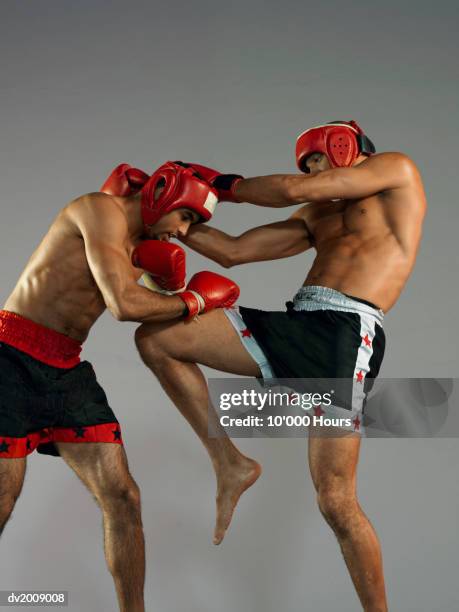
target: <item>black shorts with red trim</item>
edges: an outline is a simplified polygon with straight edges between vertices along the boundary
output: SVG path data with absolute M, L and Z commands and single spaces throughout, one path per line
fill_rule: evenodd
M 225 309 L 225 313 L 237 331 L 242 343 L 260 368 L 261 376 L 266 385 L 276 385 L 279 378 L 285 386 L 288 378 L 289 387 L 301 393 L 308 389 L 311 379 L 324 381 L 324 390 L 329 391 L 328 382 L 333 380 L 334 393 L 333 406 L 326 410 L 332 416 L 344 416 L 347 412 L 356 416 L 360 427 L 360 415 L 363 414 L 366 397 L 380 371 L 385 349 L 385 335 L 382 327 L 383 313 L 377 306 L 362 299 L 347 295 L 327 287 L 317 286 L 303 286 L 297 293 L 291 302 L 287 302 L 287 310 L 270 312 L 244 307 Z M 322 390 L 318 381 L 317 390 Z
M 93 442 L 122 444 L 121 430 L 118 421 L 109 405 L 104 391 L 97 381 L 93 368 L 89 362 L 83 361 L 71 367 L 64 367 L 63 361 L 59 367 L 50 365 L 3 341 L 5 337 L 0 332 L 0 458 L 14 458 L 25 457 L 36 449 L 39 453 L 60 456 L 55 442 L 85 443 Z M 32 333 L 36 325 L 25 319 L 27 331 Z M 3 329 L 9 325 L 3 319 Z M 51 330 L 51 337 L 58 332 Z M 21 337 L 21 332 L 15 335 Z

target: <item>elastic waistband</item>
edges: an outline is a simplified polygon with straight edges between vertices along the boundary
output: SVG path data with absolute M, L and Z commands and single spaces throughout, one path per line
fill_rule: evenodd
M 366 314 L 374 317 L 381 326 L 385 315 L 382 310 L 372 306 L 369 304 L 353 298 L 331 288 L 320 286 L 302 286 L 297 292 L 293 298 L 293 310 L 298 311 L 309 311 L 330 309 L 340 311 Z
M 82 348 L 79 342 L 54 330 L 41 325 L 10 311 L 0 310 L 0 341 L 13 347 L 50 366 L 61 368 L 71 368 L 81 362 L 79 356 Z

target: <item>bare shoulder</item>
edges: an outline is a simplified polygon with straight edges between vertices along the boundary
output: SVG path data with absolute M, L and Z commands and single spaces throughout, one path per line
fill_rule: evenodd
M 113 196 L 99 192 L 94 192 L 82 195 L 69 203 L 65 210 L 73 214 L 81 215 L 90 214 L 100 215 L 105 212 L 112 211 L 116 216 L 117 212 L 121 215 L 123 215 Z
M 379 190 L 382 192 L 397 189 L 404 189 L 422 185 L 422 181 L 419 170 L 413 160 L 403 153 L 397 152 L 383 152 L 370 157 L 360 164 L 355 167 L 357 174 L 363 181 L 367 180 L 369 183 L 376 182 L 381 182 Z
M 363 167 L 381 170 L 386 169 L 395 169 L 399 172 L 408 173 L 419 173 L 419 170 L 413 160 L 406 154 L 399 152 L 383 152 L 371 156 L 364 161 L 360 166 L 362 169 Z
M 68 217 L 79 229 L 82 234 L 108 232 L 112 234 L 119 234 L 127 232 L 127 222 L 126 217 L 123 211 L 112 196 L 98 192 L 83 195 L 70 202 L 63 211 Z

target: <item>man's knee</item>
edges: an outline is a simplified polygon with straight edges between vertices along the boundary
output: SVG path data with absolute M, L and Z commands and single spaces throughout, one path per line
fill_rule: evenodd
M 152 344 L 152 338 L 155 330 L 154 325 L 142 323 L 135 331 L 135 343 L 139 351 L 146 350 L 149 345 Z
M 140 489 L 134 481 L 118 483 L 101 488 L 97 496 L 100 505 L 103 511 L 118 517 L 140 518 L 141 512 L 141 498 Z
M 356 516 L 359 511 L 359 508 L 355 492 L 352 488 L 343 483 L 337 483 L 335 482 L 331 485 L 326 485 L 319 487 L 318 494 L 318 502 L 319 508 L 323 516 L 335 533 L 343 535 L 348 533 Z
M 151 362 L 152 358 L 156 361 L 166 354 L 164 350 L 163 344 L 159 335 L 159 325 L 151 324 L 142 324 L 135 330 L 135 343 L 141 357 L 146 361 Z

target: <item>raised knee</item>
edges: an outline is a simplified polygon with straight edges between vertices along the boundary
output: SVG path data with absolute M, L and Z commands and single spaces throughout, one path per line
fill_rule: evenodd
M 150 361 L 153 356 L 157 361 L 165 353 L 158 330 L 156 325 L 152 324 L 142 324 L 135 330 L 135 343 L 141 357 L 145 360 Z
M 149 345 L 152 344 L 151 340 L 154 333 L 154 326 L 151 324 L 143 324 L 136 328 L 134 337 L 136 345 L 139 351 L 146 350 Z
M 352 523 L 353 519 L 358 511 L 358 505 L 354 493 L 338 488 L 324 488 L 318 491 L 318 503 L 320 511 L 327 522 L 335 532 L 344 533 L 348 532 Z

